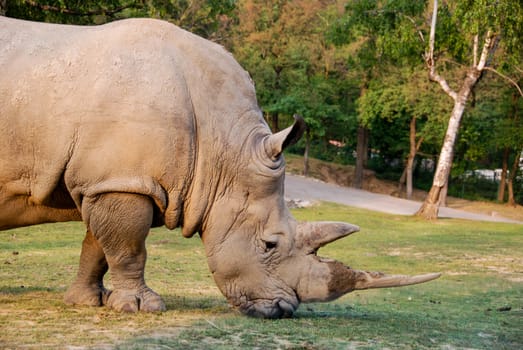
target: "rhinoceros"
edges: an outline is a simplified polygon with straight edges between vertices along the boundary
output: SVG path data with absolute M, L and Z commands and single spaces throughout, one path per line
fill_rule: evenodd
M 0 230 L 48 222 L 83 221 L 87 228 L 81 251 L 77 277 L 65 294 L 65 303 L 77 305 L 105 305 L 119 311 L 163 311 L 166 307 L 160 296 L 147 286 L 144 279 L 146 256 L 145 241 L 151 227 L 181 228 L 182 235 L 189 238 L 198 232 L 205 248 L 209 268 L 217 285 L 231 305 L 247 315 L 270 318 L 290 317 L 301 302 L 330 301 L 354 290 L 406 285 L 424 282 L 437 278 L 437 273 L 414 276 L 392 275 L 353 269 L 340 262 L 319 257 L 316 253 L 320 247 L 359 230 L 358 226 L 340 222 L 297 222 L 291 215 L 284 202 L 284 149 L 298 140 L 305 129 L 304 120 L 297 116 L 293 125 L 282 131 L 272 134 L 257 103 L 254 86 L 248 74 L 224 48 L 161 20 L 131 19 L 90 27 L 38 23 L 0 17 L 0 213 Z M 111 273 L 112 291 L 104 289 L 103 279 L 107 270 Z

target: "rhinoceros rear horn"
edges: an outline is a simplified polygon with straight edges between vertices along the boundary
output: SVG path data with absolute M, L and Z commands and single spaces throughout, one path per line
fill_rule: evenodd
M 349 235 L 360 230 L 358 226 L 343 222 L 314 222 L 308 221 L 298 223 L 296 230 L 297 236 L 296 240 L 299 247 L 304 247 L 307 249 L 311 249 L 316 250 L 326 245 L 327 244 Z
M 278 158 L 285 148 L 291 145 L 296 143 L 301 137 L 306 129 L 306 124 L 303 118 L 295 113 L 294 117 L 295 121 L 293 125 L 275 134 L 268 136 L 264 144 L 267 155 L 272 159 Z

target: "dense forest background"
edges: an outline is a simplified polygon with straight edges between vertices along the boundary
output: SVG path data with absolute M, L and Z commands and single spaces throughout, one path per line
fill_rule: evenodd
M 225 46 L 251 75 L 256 85 L 259 103 L 271 128 L 275 131 L 290 125 L 294 113 L 302 114 L 308 125 L 306 136 L 290 152 L 305 155 L 304 172 L 308 156 L 356 166 L 351 185 L 362 188 L 363 169 L 372 169 L 378 177 L 395 180 L 404 185 L 404 195 L 409 198 L 413 187 L 428 190 L 437 183 L 434 176 L 437 167 L 448 167 L 443 194 L 438 203 L 443 203 L 446 193 L 459 197 L 523 204 L 523 95 L 521 88 L 523 81 L 523 6 L 520 0 L 453 0 L 443 1 L 371 0 L 348 1 L 334 0 L 131 0 L 90 1 L 66 0 L 0 0 L 0 13 L 10 17 L 58 23 L 93 25 L 130 17 L 148 17 L 164 19 Z M 450 121 L 460 103 L 464 107 L 449 157 L 444 156 L 444 141 L 449 141 Z M 441 166 L 443 156 L 447 162 Z

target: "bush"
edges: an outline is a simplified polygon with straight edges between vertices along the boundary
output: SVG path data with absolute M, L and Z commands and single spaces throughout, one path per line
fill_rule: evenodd
M 497 181 L 478 176 L 461 176 L 449 179 L 449 185 L 448 194 L 452 196 L 472 200 L 488 200 L 493 201 L 497 199 L 497 193 L 499 184 Z

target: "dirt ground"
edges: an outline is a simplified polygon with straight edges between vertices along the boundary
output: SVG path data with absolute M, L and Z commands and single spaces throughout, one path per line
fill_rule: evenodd
M 519 205 L 515 207 L 499 203 L 483 201 L 473 201 L 451 197 L 447 197 L 447 203 L 448 207 L 465 211 L 492 216 L 502 216 L 506 218 L 523 221 L 523 206 Z M 351 186 L 352 179 L 354 170 L 353 166 L 346 166 L 314 159 L 310 159 L 309 166 L 309 176 L 325 182 L 332 183 L 342 186 Z M 397 197 L 403 197 L 404 193 L 399 192 L 397 182 L 377 179 L 372 171 L 365 171 L 363 189 L 371 192 L 389 195 Z M 291 155 L 286 157 L 287 171 L 294 174 L 303 174 L 303 158 L 297 156 Z M 415 188 L 412 200 L 423 201 L 427 192 Z

